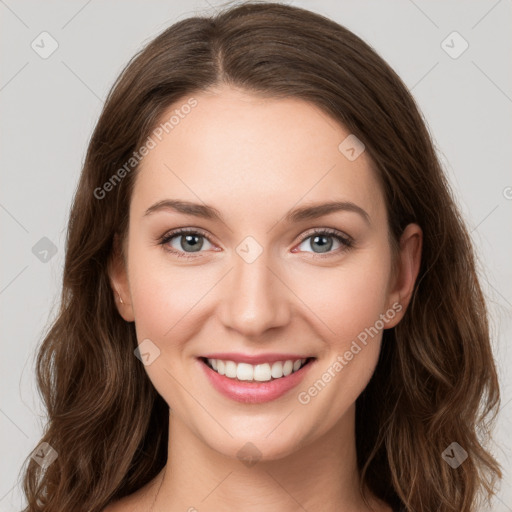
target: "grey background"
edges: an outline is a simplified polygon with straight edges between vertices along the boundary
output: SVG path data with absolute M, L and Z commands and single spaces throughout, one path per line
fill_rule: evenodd
M 109 88 L 129 58 L 145 43 L 172 23 L 198 13 L 213 13 L 220 2 L 151 1 L 31 1 L 0 0 L 0 32 L 2 55 L 0 63 L 1 175 L 0 204 L 1 248 L 0 307 L 2 334 L 0 425 L 0 511 L 17 511 L 23 507 L 18 474 L 24 459 L 38 444 L 44 421 L 44 411 L 35 387 L 33 366 L 35 352 L 43 330 L 57 310 L 64 257 L 65 230 L 70 203 L 78 179 L 88 141 Z M 494 0 L 429 2 L 425 0 L 373 1 L 296 0 L 291 3 L 323 14 L 346 26 L 372 45 L 395 69 L 413 93 L 426 118 L 443 163 L 471 232 L 480 260 L 480 272 L 492 319 L 493 340 L 502 386 L 502 405 L 497 423 L 495 454 L 505 469 L 502 488 L 492 510 L 498 512 L 512 511 L 512 465 L 510 435 L 512 431 L 512 378 L 507 370 L 512 364 L 510 344 L 512 297 L 511 255 L 512 251 L 512 184 L 510 147 L 512 139 L 511 0 Z M 40 57 L 30 45 L 45 30 L 58 42 L 58 48 L 47 60 Z M 455 30 L 468 42 L 469 48 L 456 59 L 447 54 L 440 44 Z M 31 249 L 46 236 L 55 246 L 56 254 L 36 254 Z M 446 42 L 458 53 L 462 42 L 452 38 Z

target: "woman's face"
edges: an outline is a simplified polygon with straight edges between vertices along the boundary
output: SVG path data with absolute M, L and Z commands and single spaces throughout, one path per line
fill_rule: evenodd
M 402 317 L 418 269 L 418 231 L 411 231 L 402 246 L 403 271 L 393 277 L 385 202 L 367 154 L 350 133 L 310 103 L 295 99 L 263 99 L 226 87 L 178 101 L 162 118 L 163 124 L 176 114 L 172 124 L 154 131 L 133 189 L 126 249 L 127 261 L 111 272 L 112 283 L 124 301 L 118 306 L 123 319 L 134 322 L 148 377 L 171 408 L 175 419 L 212 449 L 234 458 L 249 441 L 261 458 L 280 458 L 319 438 L 351 416 L 357 398 L 368 383 L 377 363 L 383 328 L 393 327 Z M 182 227 L 192 233 L 171 234 Z M 336 202 L 340 208 L 318 207 Z

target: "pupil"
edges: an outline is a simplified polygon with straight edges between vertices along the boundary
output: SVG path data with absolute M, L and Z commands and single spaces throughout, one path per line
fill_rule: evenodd
M 186 236 L 182 236 L 182 241 L 181 245 L 184 250 L 188 249 L 187 248 L 183 243 L 183 238 L 185 239 L 187 244 L 191 244 L 191 247 L 188 247 L 194 252 L 198 251 L 202 248 L 202 243 L 199 243 L 198 240 L 201 237 L 197 235 L 184 235 Z
M 321 240 L 324 242 L 320 242 L 319 252 L 328 252 L 332 247 L 332 238 L 330 237 L 322 236 L 318 235 L 313 238 L 313 243 L 318 244 L 318 241 Z M 330 239 L 330 243 L 325 243 L 326 240 Z

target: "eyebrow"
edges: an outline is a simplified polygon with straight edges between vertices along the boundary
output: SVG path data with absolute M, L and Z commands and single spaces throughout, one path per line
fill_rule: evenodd
M 294 209 L 287 213 L 284 218 L 285 223 L 296 223 L 301 221 L 315 219 L 339 211 L 347 211 L 359 214 L 367 224 L 371 224 L 369 215 L 366 211 L 357 205 L 349 201 L 334 201 L 319 204 L 315 204 Z M 142 216 L 146 217 L 158 211 L 169 210 L 206 219 L 219 221 L 225 223 L 222 215 L 216 208 L 207 205 L 178 200 L 165 199 L 157 202 L 148 208 Z

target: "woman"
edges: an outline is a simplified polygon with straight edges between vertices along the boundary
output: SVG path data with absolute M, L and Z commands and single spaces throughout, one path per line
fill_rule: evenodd
M 501 469 L 481 441 L 480 432 L 488 432 L 499 404 L 498 382 L 490 345 L 485 304 L 477 278 L 470 238 L 456 208 L 420 113 L 402 81 L 370 47 L 345 28 L 317 14 L 287 5 L 246 3 L 210 17 L 181 20 L 157 37 L 127 66 L 110 93 L 91 140 L 70 217 L 60 314 L 45 339 L 38 356 L 38 382 L 49 411 L 49 425 L 38 447 L 47 465 L 29 461 L 24 482 L 29 511 L 196 511 L 475 511 L 483 498 L 491 499 Z

